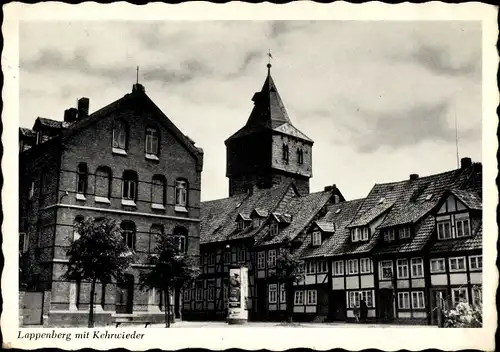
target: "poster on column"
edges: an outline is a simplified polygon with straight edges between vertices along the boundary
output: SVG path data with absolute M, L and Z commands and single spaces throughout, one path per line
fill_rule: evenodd
M 243 323 L 247 321 L 248 317 L 247 307 L 248 289 L 248 269 L 244 266 L 239 268 L 231 268 L 229 274 L 229 288 L 228 311 L 229 314 L 228 319 L 228 323 Z

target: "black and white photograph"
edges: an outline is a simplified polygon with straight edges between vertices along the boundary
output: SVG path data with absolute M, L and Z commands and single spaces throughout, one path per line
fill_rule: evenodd
M 485 72 L 497 59 L 485 19 L 496 18 L 492 8 L 479 6 L 475 20 L 463 9 L 441 6 L 450 10 L 450 18 L 414 16 L 379 20 L 334 17 L 216 18 L 212 15 L 164 19 L 133 16 L 135 6 L 126 7 L 133 15 L 97 18 L 48 17 L 36 12 L 17 22 L 16 62 L 1 60 L 7 83 L 12 78 L 17 110 L 3 110 L 3 210 L 9 225 L 1 231 L 11 240 L 2 247 L 12 275 L 9 283 L 2 279 L 2 291 L 12 291 L 15 311 L 1 326 L 13 325 L 10 344 L 29 343 L 40 347 L 54 341 L 92 348 L 97 342 L 124 343 L 169 348 L 167 341 L 155 346 L 153 336 L 184 336 L 183 347 L 201 347 L 203 338 L 193 342 L 193 331 L 208 327 L 221 332 L 211 336 L 247 336 L 263 330 L 267 336 L 348 336 L 351 341 L 365 335 L 367 340 L 379 334 L 438 338 L 445 331 L 452 346 L 493 346 L 493 303 L 498 277 L 494 269 L 497 229 L 494 218 L 496 203 L 496 165 L 495 108 L 498 96 L 487 98 Z M 100 4 L 81 8 L 99 12 Z M 16 74 L 7 78 L 13 66 Z

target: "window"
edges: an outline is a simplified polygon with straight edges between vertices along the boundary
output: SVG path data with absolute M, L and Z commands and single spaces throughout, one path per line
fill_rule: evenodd
M 145 149 L 146 157 L 152 157 L 156 159 L 157 159 L 157 155 L 159 154 L 159 134 L 156 128 L 147 128 L 146 131 L 145 145 Z
M 411 293 L 412 297 L 412 308 L 417 309 L 421 309 L 425 308 L 425 303 L 424 292 L 422 291 L 414 291 Z
M 352 242 L 365 241 L 367 241 L 369 238 L 369 228 L 367 227 L 360 228 L 362 227 L 359 228 L 351 229 L 351 236 Z
M 252 226 L 254 229 L 259 227 L 261 224 L 261 219 L 257 217 L 256 217 L 252 219 Z
M 397 277 L 400 279 L 405 279 L 409 277 L 408 274 L 408 260 L 406 259 L 398 259 L 397 262 Z
M 111 187 L 111 168 L 104 166 L 99 166 L 96 171 L 95 188 L 95 202 L 104 202 L 109 203 Z
M 270 226 L 270 232 L 272 236 L 276 236 L 278 233 L 278 224 L 277 222 L 273 222 Z
M 286 288 L 285 284 L 281 284 L 280 287 L 280 303 L 286 303 Z
M 151 192 L 152 204 L 152 208 L 157 209 L 164 209 L 166 202 L 166 181 L 164 175 L 154 175 L 152 179 L 152 187 Z
M 303 305 L 304 303 L 304 291 L 295 291 L 294 298 L 294 305 Z
M 198 301 L 202 301 L 203 291 L 203 284 L 202 282 L 198 282 L 196 283 L 195 294 L 195 300 Z
M 409 292 L 398 292 L 398 308 L 401 309 L 410 309 L 410 303 L 409 296 Z
M 207 298 L 209 301 L 213 301 L 215 297 L 215 283 L 213 281 L 209 281 L 208 284 L 208 293 Z
M 282 158 L 285 163 L 288 163 L 289 161 L 289 149 L 288 145 L 284 144 L 283 143 L 282 152 Z
M 371 290 L 369 291 L 349 291 L 349 308 L 359 307 L 361 299 L 363 299 L 368 307 L 373 307 L 373 294 Z
M 393 278 L 393 274 L 392 261 L 388 260 L 385 261 L 381 261 L 379 265 L 380 270 L 379 271 L 379 276 L 380 280 L 389 280 Z
M 183 292 L 183 299 L 184 303 L 187 303 L 190 299 L 190 289 L 184 289 Z
M 364 274 L 373 272 L 372 271 L 372 262 L 370 258 L 361 258 L 360 261 L 360 273 Z
M 315 246 L 320 246 L 321 244 L 321 232 L 319 231 L 314 231 L 312 234 L 312 245 Z
M 275 267 L 276 263 L 276 250 L 274 249 L 268 251 L 268 267 L 271 268 Z
M 482 292 L 481 287 L 476 286 L 471 288 L 473 289 L 471 290 L 472 294 L 472 304 L 476 306 L 481 305 L 482 303 Z
M 359 231 L 358 233 L 357 229 L 352 229 L 350 230 L 351 234 L 351 238 L 352 242 L 356 242 L 359 241 Z
M 431 259 L 430 262 L 430 272 L 433 273 L 438 273 L 445 272 L 445 259 L 443 258 L 439 258 L 437 259 Z
M 438 239 L 443 240 L 452 238 L 451 228 L 451 224 L 450 221 L 441 221 L 437 223 L 437 225 Z
M 246 251 L 244 247 L 239 247 L 238 250 L 238 262 L 243 263 L 246 261 Z
M 260 269 L 264 269 L 265 267 L 265 252 L 263 251 L 259 251 L 257 255 L 257 268 Z
M 275 284 L 270 284 L 269 286 L 269 290 L 268 303 L 277 303 L 277 285 Z
M 394 229 L 390 228 L 392 229 L 387 229 L 384 233 L 384 241 L 388 242 L 396 240 L 395 239 L 395 233 Z
M 309 305 L 313 305 L 317 304 L 317 290 L 308 290 L 307 293 L 307 304 Z
M 28 234 L 24 232 L 20 233 L 20 248 L 23 253 L 25 253 L 28 251 L 29 247 L 29 234 Z
M 366 228 L 362 228 L 360 229 L 361 233 L 360 236 L 360 240 L 365 241 L 367 241 L 369 238 L 369 228 L 365 227 Z
M 465 237 L 469 237 L 470 235 L 470 226 L 469 219 L 467 218 L 463 218 L 459 219 L 456 219 L 455 226 L 456 224 L 456 237 L 458 238 Z
M 28 200 L 32 200 L 34 195 L 34 190 L 35 182 L 33 181 L 29 183 L 31 184 L 30 185 L 28 193 Z
M 246 227 L 245 224 L 244 220 L 241 220 L 241 219 L 237 221 L 237 227 L 238 231 L 240 231 L 244 229 Z
M 87 193 L 88 175 L 88 171 L 87 166 L 85 163 L 81 163 L 78 165 L 77 174 L 77 193 L 80 194 L 84 195 Z
M 314 261 L 309 261 L 305 263 L 305 266 L 306 274 L 315 274 L 316 272 L 316 262 Z
M 461 271 L 465 270 L 465 257 L 452 257 L 454 258 L 449 258 L 449 268 L 450 272 L 457 271 Z
M 42 133 L 39 131 L 37 131 L 36 134 L 36 143 L 37 145 L 41 143 L 42 141 Z
M 125 221 L 121 223 L 122 235 L 124 242 L 128 247 L 129 249 L 133 250 L 135 249 L 136 235 L 136 228 L 134 223 L 129 221 Z
M 348 274 L 350 275 L 359 273 L 358 272 L 358 260 L 356 259 L 351 259 L 350 261 L 349 259 L 347 264 L 348 270 Z
M 320 273 L 324 273 L 328 272 L 327 260 L 319 260 L 317 263 L 317 272 Z
M 411 272 L 412 278 L 419 278 L 424 276 L 423 269 L 423 259 L 421 258 L 412 258 L 411 261 Z
M 457 307 L 455 306 L 459 303 L 465 302 L 463 303 L 468 302 L 468 300 L 467 289 L 463 287 L 459 288 L 453 288 L 452 291 L 452 301 L 453 307 Z
M 122 190 L 122 204 L 127 205 L 135 205 L 135 201 L 137 198 L 137 187 L 138 181 L 137 174 L 133 171 L 128 170 L 123 173 Z
M 75 241 L 79 239 L 80 238 L 80 234 L 78 233 L 78 229 L 77 227 L 79 223 L 83 222 L 84 219 L 83 216 L 77 216 L 76 218 L 75 216 L 74 224 L 73 237 L 73 241 Z
M 469 256 L 469 268 L 471 271 L 474 270 L 481 270 L 482 268 L 482 255 L 478 255 L 474 256 Z
M 162 225 L 154 224 L 153 224 L 150 229 L 149 249 L 149 253 L 151 253 L 155 250 L 157 245 L 163 236 L 164 234 L 164 230 Z
M 342 261 L 334 261 L 333 264 L 333 275 L 336 276 L 342 276 L 344 273 L 344 262 Z
M 404 227 L 399 229 L 399 238 L 402 239 L 407 239 L 411 237 L 410 232 L 410 228 L 408 227 Z
M 123 121 L 115 121 L 114 125 L 113 134 L 113 151 L 122 150 L 120 151 L 125 151 L 127 147 L 127 126 L 125 122 Z
M 208 265 L 210 266 L 214 266 L 215 264 L 215 255 L 214 253 L 210 253 L 209 255 L 208 253 Z
M 228 248 L 226 248 L 224 254 L 224 260 L 225 264 L 228 264 L 232 262 L 232 257 L 231 259 L 232 255 L 231 250 Z
M 174 242 L 179 251 L 179 253 L 184 253 L 187 251 L 187 247 L 188 231 L 186 228 L 182 227 L 176 227 L 173 232 Z
M 303 163 L 303 150 L 299 148 L 298 150 L 297 148 L 297 163 L 300 165 L 304 164 Z
M 188 188 L 187 181 L 179 179 L 177 179 L 175 185 L 175 194 L 176 206 L 176 210 L 180 210 L 177 208 L 185 208 L 187 204 L 187 190 Z

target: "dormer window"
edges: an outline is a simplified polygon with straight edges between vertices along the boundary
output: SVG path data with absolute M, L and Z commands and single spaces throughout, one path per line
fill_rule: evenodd
M 448 220 L 444 220 L 446 221 L 441 221 L 437 222 L 437 229 L 438 239 L 441 240 L 451 239 L 452 237 L 451 226 L 451 222 Z
M 241 219 L 239 221 L 238 219 L 237 226 L 238 230 L 241 231 L 246 228 L 247 228 L 249 224 L 248 223 L 248 222 Z
M 399 238 L 402 239 L 407 239 L 411 237 L 410 232 L 410 228 L 408 227 L 402 227 L 404 228 L 400 228 L 398 232 L 399 232 Z
M 314 231 L 312 234 L 312 245 L 315 246 L 320 246 L 322 241 L 321 236 L 321 232 L 319 231 Z
M 255 217 L 252 220 L 252 226 L 254 229 L 260 227 L 261 223 L 261 218 Z
M 369 240 L 369 228 L 367 227 L 360 227 L 352 229 L 351 230 L 351 236 L 352 242 L 367 241 Z
M 391 229 L 387 229 L 384 233 L 384 241 L 389 242 L 394 241 L 395 239 L 395 233 L 394 229 L 390 228 Z
M 277 235 L 279 231 L 278 224 L 277 222 L 273 222 L 270 226 L 270 233 L 272 236 L 276 236 Z
M 468 214 L 457 214 L 455 217 L 456 232 L 456 236 L 457 238 L 468 237 L 470 236 L 470 223 Z

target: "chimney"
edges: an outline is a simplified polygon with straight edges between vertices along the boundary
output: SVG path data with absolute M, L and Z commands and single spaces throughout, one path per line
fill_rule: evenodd
M 78 118 L 81 119 L 88 117 L 89 111 L 89 98 L 83 97 L 79 99 L 78 100 Z
M 333 185 L 329 185 L 324 187 L 324 191 L 326 192 L 331 191 L 336 189 L 336 185 L 334 183 Z
M 465 157 L 460 160 L 461 167 L 460 165 L 461 170 L 462 169 L 468 168 L 472 166 L 472 162 L 471 158 L 467 157 Z
M 143 85 L 138 83 L 137 83 L 133 85 L 132 91 L 133 93 L 136 92 L 140 92 L 144 93 L 145 91 L 145 89 Z
M 419 175 L 417 174 L 410 174 L 410 181 L 414 181 L 418 179 L 419 177 Z
M 75 108 L 69 108 L 64 111 L 64 122 L 71 123 L 77 120 L 77 118 L 78 110 Z

